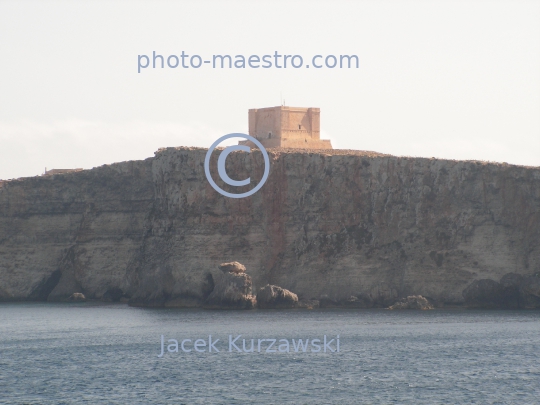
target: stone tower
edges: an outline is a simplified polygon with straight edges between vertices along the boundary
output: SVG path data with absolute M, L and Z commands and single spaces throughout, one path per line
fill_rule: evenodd
M 282 106 L 264 108 L 249 110 L 249 134 L 259 140 L 265 148 L 291 148 L 314 149 L 333 149 L 330 140 L 320 140 L 320 108 L 306 108 Z M 240 144 L 247 144 L 253 147 L 250 141 L 241 141 Z

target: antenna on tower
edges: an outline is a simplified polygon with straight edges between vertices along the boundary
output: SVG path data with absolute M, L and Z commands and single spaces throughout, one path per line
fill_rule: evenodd
M 280 101 L 282 107 L 283 105 L 283 103 L 282 92 L 280 92 Z

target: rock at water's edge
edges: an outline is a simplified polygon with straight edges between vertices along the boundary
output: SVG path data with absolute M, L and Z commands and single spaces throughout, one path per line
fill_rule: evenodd
M 80 293 L 73 293 L 68 299 L 68 301 L 77 302 L 82 302 L 86 301 L 86 298 L 84 294 Z
M 426 298 L 420 295 L 414 296 L 409 296 L 400 300 L 400 301 L 387 308 L 391 310 L 404 309 L 430 310 L 434 308 Z
M 205 309 L 253 309 L 256 304 L 256 299 L 252 294 L 252 281 L 250 276 L 243 272 L 239 273 L 235 272 L 225 272 L 223 273 L 218 273 L 214 282 L 214 288 L 203 305 Z M 244 265 L 239 265 L 241 266 L 245 269 Z
M 312 309 L 319 308 L 320 304 L 319 300 L 314 299 L 310 299 L 310 300 L 305 299 L 303 300 L 299 300 L 296 306 L 298 307 L 296 308 Z
M 257 303 L 259 308 L 264 309 L 279 309 L 292 308 L 296 307 L 298 300 L 298 296 L 290 291 L 282 288 L 278 286 L 268 284 L 259 290 L 257 294 Z

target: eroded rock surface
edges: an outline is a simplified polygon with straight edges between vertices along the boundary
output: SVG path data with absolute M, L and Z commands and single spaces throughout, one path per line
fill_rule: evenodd
M 236 262 L 225 263 L 219 264 L 219 268 L 222 272 L 226 273 L 228 272 L 238 274 L 247 272 L 246 271 L 246 267 L 240 263 L 235 261 Z
M 387 309 L 394 310 L 408 309 L 423 310 L 430 310 L 435 308 L 424 296 L 416 295 L 418 296 L 409 296 L 400 300 Z
M 267 284 L 266 286 L 260 289 L 257 293 L 257 304 L 259 308 L 264 309 L 280 309 L 293 308 L 297 306 L 298 300 L 298 296 L 290 291 L 282 288 L 278 286 Z
M 319 300 L 308 299 L 298 300 L 297 306 L 298 308 L 307 309 L 315 309 L 320 307 L 320 304 Z
M 397 157 L 357 151 L 315 151 L 269 150 L 271 162 L 270 176 L 263 188 L 251 197 L 236 200 L 219 195 L 209 184 L 204 173 L 205 148 L 165 148 L 148 160 L 114 164 L 80 172 L 0 182 L 0 300 L 65 300 L 74 292 L 82 292 L 88 299 L 108 299 L 107 291 L 122 291 L 133 305 L 158 306 L 201 306 L 213 291 L 219 263 L 237 260 L 246 265 L 255 286 L 277 285 L 326 305 L 361 307 L 387 307 L 403 296 L 423 295 L 445 304 L 465 304 L 464 290 L 484 289 L 470 286 L 477 280 L 490 279 L 500 284 L 501 277 L 510 272 L 528 278 L 540 272 L 540 168 L 493 163 Z M 250 177 L 255 185 L 265 169 L 262 155 L 256 150 L 249 154 L 234 151 L 227 159 L 226 172 L 235 180 Z M 217 177 L 217 150 L 211 161 L 212 176 L 227 192 L 242 192 L 254 186 L 236 189 L 222 183 Z M 529 305 L 535 305 L 536 283 L 518 289 Z
M 214 288 L 204 303 L 204 308 L 211 309 L 253 309 L 256 305 L 256 299 L 252 294 L 252 281 L 250 276 L 245 273 L 245 267 L 236 261 L 232 267 L 230 263 L 223 263 L 218 267 L 223 272 L 216 274 L 214 281 Z M 228 269 L 231 271 L 223 271 L 223 269 Z M 238 270 L 244 268 L 239 272 Z
M 68 299 L 68 301 L 77 302 L 82 302 L 86 301 L 86 297 L 81 293 L 73 293 Z

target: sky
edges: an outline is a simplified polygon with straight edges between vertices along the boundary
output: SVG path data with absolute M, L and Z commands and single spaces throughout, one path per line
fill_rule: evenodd
M 90 168 L 105 164 L 151 157 L 159 147 L 178 146 L 208 147 L 223 134 L 248 131 L 248 109 L 274 106 L 319 107 L 321 111 L 321 138 L 331 139 L 334 148 L 368 150 L 396 155 L 503 162 L 540 167 L 540 1 L 532 1 L 198 1 L 0 1 L 0 180 L 39 175 L 47 168 Z M 209 59 L 216 54 L 245 55 L 285 54 L 301 55 L 307 65 L 313 55 L 358 55 L 359 68 L 250 68 L 216 69 L 204 64 L 199 68 L 159 68 L 138 69 L 138 55 L 179 55 L 183 53 Z

